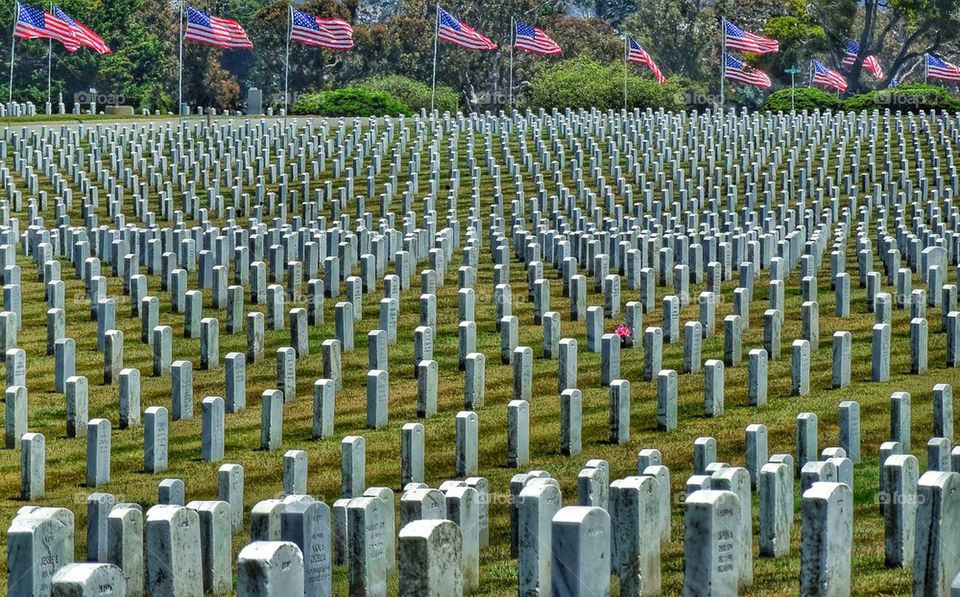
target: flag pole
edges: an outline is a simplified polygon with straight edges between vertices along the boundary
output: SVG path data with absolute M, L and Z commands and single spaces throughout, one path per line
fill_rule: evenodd
M 516 27 L 514 16 L 511 16 L 510 44 L 509 67 L 509 103 L 508 107 L 511 114 L 513 110 L 514 73 L 514 51 Z
M 431 117 L 434 111 L 435 107 L 436 77 L 438 46 L 438 41 L 440 17 L 439 12 L 440 8 L 438 3 L 436 9 L 435 31 L 434 42 L 433 62 L 432 77 L 431 104 Z
M 11 45 L 9 82 L 8 89 L 8 110 L 12 104 L 12 95 L 14 70 L 16 33 L 16 25 L 19 21 L 20 2 L 16 2 L 16 9 L 14 12 L 14 24 Z
M 627 70 L 628 64 L 628 47 L 629 45 L 628 36 L 624 33 L 624 49 L 623 60 L 624 70 L 623 87 L 624 109 L 626 113 L 628 106 L 627 96 L 628 78 Z
M 929 73 L 928 75 L 929 67 L 929 53 L 924 53 L 924 82 L 927 83 L 929 82 Z
M 726 63 L 726 22 L 724 17 L 721 17 L 721 54 L 720 58 L 721 66 L 720 95 L 720 108 L 723 112 L 725 101 L 725 85 Z
M 289 93 L 289 69 L 290 47 L 290 42 L 292 34 L 293 10 L 293 6 L 288 6 L 288 31 L 286 43 L 285 60 L 284 87 L 284 121 L 286 121 L 288 111 Z
M 52 111 L 52 43 L 53 39 L 50 37 L 48 45 L 48 77 L 47 94 L 48 116 Z M 51 15 L 54 10 L 53 0 L 51 0 L 50 9 Z
M 179 29 L 180 37 L 179 42 L 178 65 L 178 104 L 177 109 L 181 123 L 184 116 L 183 111 L 183 90 L 182 88 L 183 78 L 183 20 L 184 4 L 186 0 L 180 0 L 179 5 Z

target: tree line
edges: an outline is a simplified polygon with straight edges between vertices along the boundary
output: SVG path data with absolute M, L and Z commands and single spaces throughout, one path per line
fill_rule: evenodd
M 888 86 L 892 80 L 922 80 L 924 52 L 943 53 L 955 59 L 960 35 L 960 0 L 740 0 L 597 0 L 579 5 L 572 0 L 452 0 L 443 6 L 502 46 L 497 52 L 470 52 L 440 42 L 437 81 L 457 91 L 461 109 L 504 109 L 509 93 L 510 17 L 542 27 L 565 49 L 558 59 L 514 53 L 514 95 L 522 107 L 532 96 L 531 83 L 540 71 L 566 60 L 588 60 L 603 64 L 623 62 L 623 32 L 636 38 L 654 56 L 663 71 L 685 88 L 714 94 L 719 83 L 720 15 L 781 42 L 780 54 L 746 58 L 751 64 L 768 72 L 779 86 L 790 85 L 785 67 L 805 68 L 814 55 L 838 66 L 848 39 L 858 42 L 867 54 L 877 55 L 885 71 L 885 80 L 874 80 L 859 61 L 846 73 L 852 92 Z M 100 56 L 84 49 L 71 54 L 58 46 L 53 47 L 51 88 L 54 104 L 60 95 L 70 107 L 76 92 L 91 89 L 123 97 L 128 104 L 152 110 L 175 111 L 180 37 L 178 0 L 62 0 L 61 7 L 104 37 L 114 53 Z M 355 24 L 355 48 L 348 52 L 331 52 L 292 43 L 290 57 L 290 88 L 293 95 L 342 87 L 356 80 L 395 74 L 430 83 L 434 45 L 435 3 L 424 0 L 385 0 L 387 16 L 378 22 L 362 22 L 363 0 L 304 0 L 295 6 L 316 15 L 341 17 Z M 197 7 L 241 22 L 256 47 L 251 51 L 230 51 L 184 43 L 183 78 L 184 100 L 192 105 L 234 109 L 242 106 L 243 95 L 250 86 L 262 89 L 268 102 L 278 106 L 282 101 L 289 0 L 196 0 Z M 17 40 L 14 72 L 15 99 L 41 104 L 47 100 L 47 41 Z M 732 101 L 756 105 L 761 101 L 756 90 L 737 88 Z M 0 21 L 13 26 L 13 4 L 0 7 Z M 8 64 L 11 47 L 0 43 L 0 57 Z

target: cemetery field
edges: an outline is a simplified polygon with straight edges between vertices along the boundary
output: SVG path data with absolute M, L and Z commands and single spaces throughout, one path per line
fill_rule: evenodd
M 922 129 L 917 117 L 876 116 L 884 125 L 874 129 L 851 116 L 850 129 L 813 120 L 797 122 L 845 140 L 845 160 L 836 156 L 838 140 L 777 138 L 776 126 L 760 129 L 770 151 L 796 149 L 797 165 L 788 203 L 792 209 L 806 185 L 824 190 L 825 199 L 803 201 L 810 211 L 830 210 L 831 189 L 841 198 L 824 240 L 823 260 L 815 265 L 820 348 L 809 351 L 809 394 L 793 397 L 791 343 L 803 337 L 801 265 L 786 258 L 782 305 L 771 304 L 769 260 L 754 280 L 747 324 L 742 332 L 742 361 L 723 370 L 723 414 L 706 417 L 704 361 L 725 359 L 724 317 L 735 314 L 734 290 L 742 285 L 736 263 L 715 294 L 715 332 L 703 339 L 696 372 L 684 373 L 684 323 L 702 321 L 698 295 L 708 291 L 707 275 L 689 283 L 689 304 L 680 306 L 675 343 L 663 340 L 662 368 L 677 371 L 677 429 L 659 430 L 657 380 L 644 381 L 643 328 L 671 326 L 664 316 L 664 298 L 680 294 L 670 275 L 653 297 L 629 287 L 626 273 L 621 276 L 616 315 L 602 319 L 605 335 L 627 320 L 626 303 L 647 300 L 653 306 L 634 330 L 635 346 L 621 348 L 618 379 L 629 380 L 629 440 L 611 444 L 610 388 L 602 384 L 602 353 L 588 351 L 588 322 L 573 320 L 562 271 L 539 252 L 543 279 L 549 280 L 549 309 L 535 303 L 526 265 L 515 252 L 519 223 L 535 232 L 530 202 L 536 200 L 541 171 L 545 197 L 556 193 L 550 170 L 528 129 L 519 143 L 516 134 L 489 137 L 491 156 L 484 157 L 483 117 L 468 117 L 449 146 L 454 118 L 438 140 L 422 119 L 407 119 L 410 139 L 403 152 L 399 185 L 406 185 L 409 152 L 421 154 L 410 229 L 423 227 L 433 170 L 439 170 L 434 204 L 439 232 L 448 216 L 459 222 L 459 241 L 436 286 L 437 415 L 418 419 L 418 382 L 415 376 L 414 331 L 421 323 L 421 271 L 432 267 L 426 256 L 411 267 L 409 287 L 399 294 L 395 342 L 388 347 L 388 423 L 379 429 L 368 429 L 368 333 L 381 328 L 384 275 L 396 273 L 393 262 L 375 276 L 376 287 L 361 295 L 362 317 L 354 323 L 355 349 L 342 354 L 342 390 L 335 393 L 334 433 L 324 439 L 314 438 L 314 381 L 325 377 L 323 341 L 336 338 L 337 301 L 348 301 L 343 283 L 338 296 L 323 301 L 323 323 L 308 325 L 307 352 L 295 360 L 295 398 L 285 401 L 281 441 L 277 449 L 261 450 L 261 394 L 278 387 L 277 349 L 294 345 L 288 310 L 307 306 L 309 277 L 305 266 L 300 287 L 287 295 L 282 305 L 283 329 L 263 331 L 263 353 L 260 360 L 246 362 L 246 409 L 226 414 L 223 458 L 213 463 L 201 459 L 202 401 L 208 395 L 226 398 L 225 355 L 248 352 L 247 312 L 270 316 L 268 304 L 254 304 L 249 283 L 244 290 L 242 330 L 228 333 L 227 309 L 214 307 L 215 291 L 196 270 L 186 274 L 187 289 L 202 291 L 202 317 L 220 321 L 216 358 L 205 371 L 200 337 L 185 337 L 185 314 L 176 311 L 159 274 L 141 264 L 148 295 L 159 299 L 158 324 L 172 327 L 172 361 L 192 361 L 192 420 L 169 420 L 168 470 L 152 473 L 144 471 L 144 424 L 121 429 L 118 385 L 104 383 L 104 352 L 97 350 L 98 324 L 91 315 L 91 300 L 68 254 L 59 254 L 66 336 L 76 341 L 76 375 L 88 377 L 89 417 L 112 422 L 109 482 L 93 489 L 86 484 L 87 440 L 68 436 L 65 394 L 55 391 L 55 354 L 48 354 L 48 305 L 42 264 L 24 249 L 30 223 L 56 232 L 57 216 L 69 216 L 69 226 L 83 227 L 85 190 L 62 164 L 57 184 L 29 152 L 37 192 L 14 162 L 18 138 L 58 163 L 68 138 L 86 152 L 100 143 L 103 173 L 126 186 L 123 202 L 109 207 L 111 194 L 82 159 L 87 180 L 99 189 L 99 204 L 91 209 L 100 225 L 143 227 L 146 214 L 135 208 L 135 186 L 122 181 L 122 170 L 110 163 L 110 152 L 123 152 L 125 168 L 147 136 L 118 138 L 122 130 L 177 130 L 175 121 L 49 127 L 59 141 L 47 140 L 39 130 L 6 129 L 2 153 L 7 186 L 21 193 L 18 207 L 8 191 L 4 227 L 16 218 L 22 328 L 14 345 L 25 352 L 29 431 L 46 436 L 45 496 L 24 501 L 21 497 L 21 450 L 0 450 L 0 522 L 5 530 L 21 507 L 29 504 L 70 508 L 75 517 L 75 561 L 87 558 L 87 496 L 96 491 L 113 494 L 117 502 L 138 502 L 145 511 L 158 502 L 158 486 L 164 479 L 182 479 L 187 500 L 217 500 L 219 467 L 227 463 L 243 465 L 244 531 L 233 534 L 231 562 L 251 539 L 250 513 L 257 502 L 284 497 L 283 453 L 305 450 L 308 462 L 307 493 L 330 506 L 341 497 L 341 440 L 346 436 L 363 435 L 366 448 L 365 486 L 393 489 L 398 513 L 401 487 L 401 426 L 421 422 L 425 431 L 424 480 L 432 488 L 457 477 L 455 447 L 457 445 L 456 414 L 464 409 L 465 373 L 458 368 L 458 267 L 466 265 L 467 232 L 476 220 L 475 351 L 485 354 L 484 404 L 475 409 L 478 420 L 477 471 L 488 483 L 489 545 L 480 552 L 479 595 L 516 595 L 518 560 L 511 556 L 511 477 L 531 470 L 547 471 L 560 484 L 564 506 L 578 504 L 578 474 L 589 459 L 609 462 L 609 481 L 639 474 L 638 453 L 642 449 L 657 448 L 669 469 L 671 540 L 660 547 L 663 594 L 680 594 L 684 586 L 684 496 L 688 477 L 694 474 L 694 441 L 702 436 L 716 439 L 717 461 L 744 467 L 747 425 L 764 424 L 768 430 L 769 454 L 797 454 L 797 415 L 814 412 L 818 418 L 817 451 L 840 444 L 838 404 L 855 400 L 860 406 L 862 460 L 853 469 L 852 594 L 909 594 L 912 571 L 884 566 L 884 518 L 881 515 L 879 444 L 891 439 L 891 394 L 906 391 L 911 396 L 908 451 L 927 469 L 927 440 L 934 436 L 933 385 L 960 383 L 958 369 L 948 365 L 948 340 L 941 323 L 941 305 L 924 309 L 929 324 L 929 371 L 911 374 L 911 306 L 893 304 L 890 319 L 889 380 L 871 381 L 875 316 L 867 289 L 859 284 L 857 232 L 871 242 L 869 270 L 880 272 L 880 291 L 895 297 L 878 244 L 884 233 L 895 234 L 895 207 L 887 214 L 860 189 L 852 212 L 842 182 L 855 150 L 861 174 L 875 167 L 878 188 L 881 172 L 891 162 L 898 181 L 902 169 L 919 189 L 919 169 L 931 188 L 951 187 L 941 139 L 944 123 Z M 206 173 L 194 180 L 198 201 L 207 207 L 206 177 L 217 170 L 203 161 L 211 141 L 225 138 L 277 164 L 276 148 L 291 152 L 282 170 L 297 182 L 294 144 L 320 138 L 334 150 L 311 181 L 311 198 L 329 180 L 335 197 L 325 197 L 317 215 L 356 226 L 357 196 L 366 194 L 366 175 L 356 175 L 354 196 L 333 208 L 338 189 L 347 185 L 347 175 L 334 166 L 355 126 L 348 121 L 339 137 L 336 122 L 314 121 L 309 133 L 295 120 L 246 125 L 242 119 L 187 123 L 188 139 L 207 141 L 193 159 Z M 778 171 L 774 179 L 778 198 L 786 157 L 700 140 L 692 143 L 693 124 L 631 116 L 652 148 L 659 141 L 672 151 L 647 154 L 646 181 L 672 180 L 678 171 L 689 175 L 690 154 L 655 174 L 650 164 L 680 156 L 684 144 L 692 155 L 703 142 L 715 154 L 717 170 L 733 175 L 737 215 L 749 203 L 760 214 L 763 199 L 749 200 L 743 174 L 730 166 L 746 155 Z M 496 284 L 510 283 L 518 345 L 532 348 L 532 383 L 529 397 L 529 462 L 519 467 L 508 467 L 508 404 L 515 397 L 514 366 L 502 363 Z M 154 347 L 141 341 L 142 316 L 133 316 L 123 275 L 112 275 L 111 265 L 101 264 L 106 296 L 116 300 L 115 329 L 123 332 L 122 367 L 140 371 L 140 412 L 156 405 L 171 409 L 173 377 L 167 372 L 153 376 Z M 559 312 L 560 337 L 577 339 L 576 386 L 582 393 L 582 452 L 571 456 L 561 454 L 561 403 L 557 359 L 544 357 L 544 328 L 533 321 L 540 310 Z M 753 584 L 743 595 L 797 595 L 801 570 L 800 478 L 795 481 L 795 512 L 789 554 L 776 559 L 759 557 L 759 492 L 754 489 L 752 515 Z M 571 134 L 587 155 L 594 150 L 606 182 L 601 184 L 583 166 L 587 186 L 605 217 L 616 219 L 616 210 L 603 208 L 602 184 L 611 184 L 613 203 L 627 205 L 606 162 L 613 134 L 595 123 Z M 770 350 L 766 404 L 753 407 L 748 396 L 748 351 L 764 348 L 765 310 L 773 305 L 782 315 L 780 347 Z M 849 316 L 836 316 L 837 293 L 831 289 L 831 250 L 835 241 L 850 277 Z M 849 386 L 834 389 L 833 332 L 850 332 Z M 226 210 L 213 207 L 205 223 L 190 214 L 173 175 L 173 209 L 184 210 L 182 228 L 231 225 Z M 264 198 L 260 223 L 293 225 L 302 201 L 289 190 L 286 210 Z M 494 266 L 491 212 L 501 217 L 510 273 Z M 242 191 L 251 195 L 246 213 L 238 200 L 233 225 L 249 227 L 256 205 L 254 184 L 244 181 Z M 390 181 L 391 150 L 400 133 L 384 145 L 382 170 L 373 178 L 377 196 Z M 586 306 L 604 306 L 605 295 L 581 261 L 578 274 L 586 275 Z M 149 211 L 156 213 L 155 227 L 178 227 L 162 213 L 161 191 L 150 180 Z M 561 184 L 577 195 L 570 161 L 575 150 L 564 140 L 567 166 L 558 169 Z M 333 566 L 333 594 L 348 594 L 347 565 Z M 389 203 L 394 227 L 403 230 L 402 199 L 398 190 Z M 699 202 L 699 213 L 727 208 L 728 195 Z M 284 188 L 265 171 L 261 191 L 284 196 Z M 72 189 L 72 204 L 57 211 L 58 183 Z M 956 253 L 952 253 L 941 284 L 957 284 Z M 646 214 L 660 213 L 644 203 L 639 184 L 630 201 Z M 918 236 L 914 211 L 904 200 L 904 225 Z M 379 200 L 366 200 L 375 231 L 381 216 Z M 909 274 L 913 289 L 928 290 L 918 266 Z M 651 203 L 681 201 L 656 187 Z M 389 595 L 399 593 L 396 570 L 386 576 Z M 220 192 L 227 208 L 236 206 L 225 180 Z M 468 156 L 473 152 L 480 179 L 472 183 Z M 622 146 L 615 158 L 626 172 L 630 159 Z M 819 166 L 828 172 L 829 181 L 810 181 Z M 499 185 L 486 159 L 502 167 Z M 508 155 L 517 160 L 517 179 L 509 172 Z M 233 285 L 236 260 L 224 262 Z M 956 138 L 958 122 L 950 122 L 946 137 Z M 728 127 L 755 119 L 730 116 Z M 4 566 L 0 591 L 6 593 L 9 572 Z M 785 219 L 773 209 L 771 229 Z M 616 573 L 611 579 L 613 595 L 620 594 Z M 326 278 L 322 255 L 316 278 Z M 573 225 L 577 216 L 557 207 Z M 278 284 L 287 286 L 286 270 L 279 273 Z M 580 216 L 590 220 L 586 198 Z M 388 125 L 380 121 L 375 143 Z M 642 265 L 654 268 L 655 252 Z M 1 548 L 8 547 L 6 534 L 0 534 Z M 950 214 L 936 221 L 951 226 Z M 545 230 L 557 225 L 546 215 Z M 153 150 L 141 158 L 155 163 Z

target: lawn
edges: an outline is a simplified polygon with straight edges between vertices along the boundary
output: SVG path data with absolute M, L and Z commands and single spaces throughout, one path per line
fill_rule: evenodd
M 657 432 L 656 382 L 642 382 L 643 350 L 639 346 L 622 352 L 621 376 L 632 383 L 631 440 L 624 445 L 608 444 L 608 389 L 600 386 L 600 355 L 586 352 L 585 323 L 570 321 L 568 298 L 561 297 L 559 272 L 547 264 L 543 276 L 551 280 L 551 309 L 562 314 L 561 336 L 577 338 L 579 346 L 578 386 L 583 392 L 583 453 L 572 458 L 560 455 L 560 403 L 556 383 L 558 361 L 542 358 L 542 329 L 534 323 L 525 267 L 511 253 L 510 276 L 521 344 L 534 348 L 534 389 L 530 409 L 530 469 L 544 469 L 560 482 L 565 506 L 577 503 L 577 474 L 589 458 L 609 461 L 611 480 L 635 474 L 638 450 L 658 447 L 671 471 L 673 537 L 662 549 L 663 588 L 668 595 L 681 592 L 683 564 L 683 488 L 692 471 L 693 440 L 704 435 L 715 437 L 720 461 L 743 466 L 745 428 L 759 422 L 769 427 L 769 453 L 794 453 L 795 416 L 804 411 L 819 415 L 819 448 L 838 445 L 838 404 L 846 399 L 860 401 L 863 461 L 855 469 L 853 594 L 904 594 L 911 590 L 911 572 L 884 568 L 884 532 L 877 499 L 879 445 L 889 437 L 889 397 L 894 390 L 912 393 L 912 449 L 925 469 L 925 445 L 933 430 L 931 394 L 935 383 L 957 383 L 960 375 L 945 364 L 946 338 L 940 330 L 940 309 L 928 308 L 930 371 L 923 375 L 910 375 L 909 310 L 893 310 L 891 379 L 883 384 L 870 382 L 872 313 L 867 313 L 866 292 L 856 284 L 855 217 L 846 244 L 846 264 L 852 278 L 851 317 L 834 317 L 834 295 L 830 288 L 829 245 L 818 273 L 821 349 L 811 355 L 811 394 L 805 397 L 790 397 L 790 343 L 801 335 L 799 275 L 795 269 L 787 279 L 782 358 L 769 364 L 769 392 L 766 406 L 749 407 L 746 393 L 747 363 L 726 370 L 726 414 L 716 419 L 703 416 L 704 374 L 679 375 L 679 429 L 670 433 Z M 102 354 L 96 351 L 96 323 L 90 320 L 83 287 L 66 259 L 62 261 L 68 335 L 77 341 L 77 372 L 90 380 L 90 418 L 103 417 L 113 421 L 111 483 L 97 490 L 115 494 L 118 501 L 141 503 L 145 510 L 157 501 L 157 486 L 164 477 L 184 479 L 188 500 L 216 499 L 218 466 L 225 463 L 240 463 L 245 469 L 245 532 L 234 537 L 234 556 L 249 539 L 249 511 L 256 502 L 282 494 L 282 457 L 286 449 L 305 449 L 309 458 L 308 492 L 329 504 L 340 497 L 340 439 L 359 433 L 365 437 L 367 487 L 387 486 L 400 495 L 400 428 L 417 419 L 412 334 L 418 323 L 419 272 L 429 265 L 417 264 L 411 288 L 402 295 L 397 344 L 390 347 L 389 426 L 376 431 L 365 429 L 367 354 L 366 332 L 377 328 L 382 285 L 363 297 L 363 318 L 356 326 L 357 349 L 343 356 L 344 389 L 336 398 L 335 438 L 312 440 L 312 383 L 323 375 L 321 343 L 334 335 L 334 300 L 326 299 L 326 324 L 310 329 L 310 354 L 297 361 L 297 399 L 285 407 L 281 450 L 259 451 L 260 423 L 259 395 L 276 385 L 275 350 L 290 343 L 289 329 L 265 333 L 266 359 L 247 366 L 247 410 L 226 417 L 226 459 L 218 463 L 200 462 L 200 400 L 224 392 L 224 368 L 199 372 L 199 339 L 183 338 L 183 315 L 172 313 L 169 294 L 160 290 L 159 276 L 149 276 L 148 293 L 160 298 L 160 322 L 174 328 L 174 358 L 194 361 L 194 420 L 170 423 L 169 471 L 159 474 L 143 473 L 143 428 L 119 430 L 118 386 L 102 386 Z M 488 235 L 495 184 L 483 157 L 482 135 L 477 133 L 476 159 L 481 172 L 480 211 L 483 244 L 476 284 L 477 349 L 487 356 L 485 405 L 479 410 L 479 471 L 490 483 L 490 546 L 481 553 L 480 595 L 515 595 L 517 564 L 509 555 L 509 480 L 517 471 L 506 466 L 507 404 L 512 396 L 512 367 L 500 364 L 493 300 L 493 269 Z M 65 438 L 65 398 L 53 392 L 54 356 L 45 356 L 47 307 L 34 262 L 20 253 L 24 326 L 18 341 L 27 354 L 30 429 L 47 437 L 46 497 L 38 503 L 68 507 L 76 514 L 76 558 L 85 555 L 85 499 L 94 490 L 84 487 L 85 440 Z M 425 421 L 427 483 L 434 487 L 454 476 L 455 413 L 463 409 L 463 374 L 457 371 L 457 268 L 462 260 L 459 248 L 438 291 L 435 357 L 440 365 L 438 415 Z M 117 300 L 117 325 L 125 335 L 124 366 L 141 369 L 143 407 L 170 406 L 171 378 L 151 376 L 152 349 L 140 342 L 140 319 L 131 318 L 120 278 L 108 278 L 108 294 Z M 800 568 L 798 511 L 790 556 L 775 560 L 757 558 L 758 511 L 754 495 L 755 583 L 749 594 L 778 595 L 797 594 Z M 0 518 L 6 527 L 23 502 L 19 500 L 19 451 L 0 451 Z M 853 334 L 852 385 L 842 390 L 831 389 L 832 333 L 843 329 Z M 763 311 L 767 308 L 767 271 L 757 280 L 742 352 L 763 346 Z M 464 239 L 471 203 L 466 134 L 457 139 L 457 164 L 462 176 L 456 212 Z M 732 312 L 733 281 L 724 282 L 716 316 L 718 335 L 703 342 L 703 359 L 723 357 L 722 318 Z M 246 334 L 226 335 L 225 312 L 212 309 L 209 290 L 204 290 L 204 316 L 221 318 L 220 354 L 246 351 Z M 512 242 L 510 201 L 516 191 L 495 135 L 493 155 L 501 166 L 506 236 Z M 416 208 L 422 225 L 422 200 L 428 191 L 430 159 L 423 150 Z M 682 371 L 683 344 L 664 345 L 663 367 Z M 673 287 L 657 287 L 656 310 L 644 315 L 644 327 L 662 324 L 661 300 Z M 876 140 L 879 147 L 892 146 L 891 162 L 900 163 L 895 126 Z M 535 197 L 534 176 L 521 166 L 524 198 Z M 811 151 L 814 167 L 834 168 L 835 154 L 824 164 L 821 144 Z M 335 594 L 347 594 L 346 568 L 335 569 Z M 438 143 L 444 184 L 450 172 L 445 138 Z M 681 311 L 681 324 L 699 318 L 696 299 Z M 80 225 L 81 192 L 75 186 L 71 223 Z M 869 217 L 864 232 L 875 243 L 878 218 Z M 932 175 L 929 146 L 919 137 L 928 175 Z M 604 304 L 589 279 L 588 305 Z M 128 222 L 136 222 L 129 192 L 123 209 Z M 55 221 L 52 196 L 43 221 L 50 227 Z M 110 222 L 101 188 L 100 223 Z M 26 189 L 22 211 L 14 214 L 26 230 Z M 330 158 L 325 173 L 313 188 L 333 178 Z M 904 155 L 912 173 L 917 166 L 913 149 Z M 389 151 L 377 187 L 389 177 Z M 623 302 L 640 299 L 623 284 Z M 252 305 L 247 294 L 244 311 L 265 310 L 265 305 Z M 691 297 L 696 297 L 705 285 L 690 283 Z M 575 189 L 568 166 L 563 172 L 565 184 Z M 621 320 L 606 320 L 605 331 L 610 333 Z M 597 141 L 605 157 L 597 163 L 607 164 L 606 141 Z M 379 217 L 377 202 L 367 201 L 367 209 Z M 849 142 L 863 145 L 866 157 L 867 139 L 854 137 Z M 157 191 L 151 188 L 151 207 L 157 211 Z M 52 192 L 49 179 L 40 175 L 41 186 Z M 189 288 L 197 288 L 197 274 L 191 274 Z M 513 137 L 508 150 L 516 155 L 518 147 Z M 391 593 L 396 592 L 396 575 L 390 578 Z M 400 211 L 399 197 L 393 198 L 392 209 Z M 955 267 L 946 280 L 957 283 Z M 552 194 L 551 175 L 543 176 Z

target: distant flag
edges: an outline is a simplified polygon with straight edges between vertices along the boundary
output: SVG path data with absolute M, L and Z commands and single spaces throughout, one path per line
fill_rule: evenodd
M 813 75 L 810 83 L 814 85 L 819 85 L 837 90 L 841 92 L 847 90 L 847 81 L 840 73 L 825 66 L 815 59 L 812 61 L 813 71 Z
M 468 49 L 479 50 L 494 50 L 498 46 L 488 38 L 480 34 L 468 26 L 462 23 L 446 11 L 438 6 L 438 38 Z
M 666 82 L 666 79 L 652 58 L 635 39 L 629 37 L 627 61 L 631 63 L 646 65 L 652 72 L 656 80 L 662 84 Z
M 79 44 L 90 48 L 100 54 L 106 54 L 112 52 L 101 37 L 91 30 L 71 17 L 56 5 L 53 10 L 54 16 L 60 20 L 66 23 L 71 27 L 74 37 Z
M 80 44 L 75 37 L 71 26 L 67 23 L 51 14 L 39 9 L 34 8 L 18 1 L 16 6 L 17 14 L 17 19 L 14 31 L 14 38 L 23 39 L 29 39 L 46 38 L 60 41 L 68 51 L 73 52 L 80 48 Z
M 846 55 L 842 61 L 843 66 L 848 67 L 853 66 L 861 50 L 860 46 L 855 41 L 851 40 L 847 42 Z M 884 78 L 884 72 L 876 56 L 870 55 L 865 58 L 863 62 L 863 67 L 867 69 L 875 78 L 880 79 Z
M 558 55 L 562 53 L 560 46 L 540 29 L 524 23 L 517 22 L 516 26 L 514 47 L 533 53 L 541 55 Z
M 723 21 L 726 50 L 735 50 L 758 54 L 773 53 L 779 52 L 779 41 L 772 39 L 763 37 L 744 30 L 725 19 Z
M 242 26 L 236 20 L 217 17 L 189 6 L 187 6 L 187 27 L 184 40 L 205 44 L 227 49 L 252 49 L 253 45 Z
M 736 82 L 763 88 L 766 89 L 771 87 L 771 80 L 767 74 L 744 63 L 740 60 L 729 54 L 725 54 L 725 78 L 732 82 Z
M 348 50 L 354 47 L 352 26 L 346 21 L 338 18 L 322 18 L 291 7 L 292 15 L 291 40 L 307 45 L 320 47 L 333 50 Z
M 953 65 L 940 57 L 932 54 L 927 54 L 927 77 L 947 81 L 960 82 L 960 66 Z
M 878 59 L 872 55 L 867 57 L 864 61 L 864 67 L 873 74 L 875 78 L 880 79 L 884 79 L 884 71 L 880 65 Z

